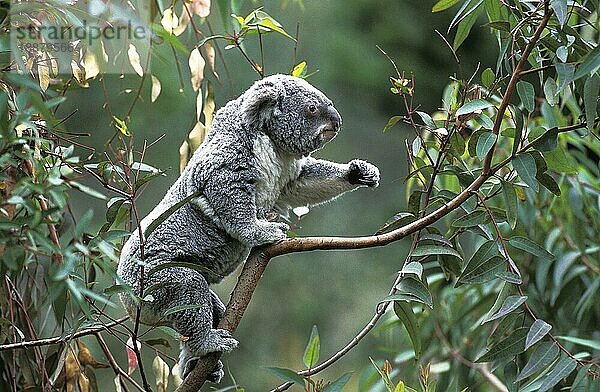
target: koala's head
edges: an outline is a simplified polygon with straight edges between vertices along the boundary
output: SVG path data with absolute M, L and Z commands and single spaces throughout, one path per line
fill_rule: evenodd
M 245 123 L 247 127 L 261 130 L 269 136 L 278 149 L 289 153 L 305 155 L 320 148 L 326 143 L 335 137 L 341 126 L 341 116 L 326 96 L 303 79 L 285 75 L 273 75 L 258 81 L 242 95 L 242 109 Z

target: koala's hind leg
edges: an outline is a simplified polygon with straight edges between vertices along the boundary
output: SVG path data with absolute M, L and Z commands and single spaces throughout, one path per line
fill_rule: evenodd
M 216 324 L 224 311 L 224 306 L 215 294 L 209 289 L 208 284 L 204 278 L 199 272 L 185 268 L 173 268 L 157 271 L 156 275 L 163 274 L 163 276 L 152 276 L 152 280 L 173 281 L 180 284 L 170 285 L 158 290 L 154 295 L 160 303 L 164 312 L 176 306 L 191 306 L 165 316 L 166 322 L 181 335 L 181 348 L 179 364 L 184 379 L 194 367 L 199 358 L 210 352 L 230 352 L 239 344 L 228 331 L 215 328 Z M 209 379 L 218 383 L 223 375 L 222 364 L 218 364 Z M 215 297 L 218 302 L 218 307 L 215 301 Z

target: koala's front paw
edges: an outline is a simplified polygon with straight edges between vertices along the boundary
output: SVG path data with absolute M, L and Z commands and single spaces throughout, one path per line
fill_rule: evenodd
M 380 175 L 379 170 L 377 167 L 365 161 L 356 159 L 349 162 L 349 168 L 347 178 L 350 184 L 357 185 L 365 185 L 371 187 L 377 187 L 379 184 Z
M 284 223 L 263 221 L 258 221 L 258 225 L 255 238 L 255 242 L 254 246 L 276 242 L 283 239 L 287 238 L 287 231 L 289 230 L 289 226 Z

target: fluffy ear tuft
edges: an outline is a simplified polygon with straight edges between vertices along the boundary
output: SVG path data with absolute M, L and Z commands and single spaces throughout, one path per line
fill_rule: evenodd
M 246 125 L 250 127 L 262 127 L 266 125 L 271 121 L 273 117 L 281 113 L 281 104 L 286 92 L 280 83 L 269 81 L 260 81 L 255 84 L 254 88 L 250 89 L 245 95 L 242 108 L 244 115 Z

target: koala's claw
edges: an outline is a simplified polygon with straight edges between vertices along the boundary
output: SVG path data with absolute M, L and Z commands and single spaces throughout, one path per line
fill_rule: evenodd
M 349 183 L 355 185 L 365 185 L 371 187 L 377 187 L 379 184 L 380 175 L 379 170 L 377 167 L 365 161 L 359 160 L 354 160 L 349 162 L 349 168 L 347 176 Z

